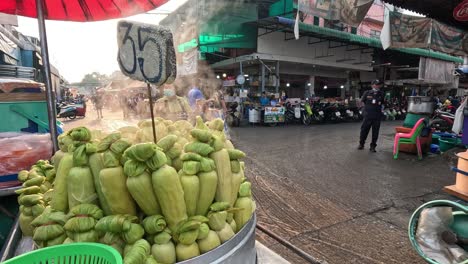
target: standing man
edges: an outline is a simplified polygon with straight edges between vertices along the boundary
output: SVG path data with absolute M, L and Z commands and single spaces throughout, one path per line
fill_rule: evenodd
M 174 121 L 183 120 L 189 120 L 193 115 L 192 109 L 185 98 L 177 96 L 175 90 L 175 86 L 166 84 L 163 87 L 163 92 L 164 96 L 156 101 L 154 107 L 155 115 L 158 117 L 162 117 L 166 119 Z
M 370 147 L 370 152 L 376 152 L 377 140 L 378 140 L 381 118 L 382 120 L 382 113 L 384 98 L 384 93 L 380 90 L 383 85 L 383 82 L 377 79 L 377 80 L 372 81 L 372 90 L 365 91 L 361 99 L 361 103 L 364 107 L 364 120 L 361 127 L 359 147 L 357 148 L 360 150 L 364 149 L 365 142 L 369 133 L 369 132 L 372 127 L 372 141 Z

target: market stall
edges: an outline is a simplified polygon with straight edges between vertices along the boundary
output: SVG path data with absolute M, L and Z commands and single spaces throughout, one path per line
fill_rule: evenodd
M 168 120 L 155 116 L 151 110 L 151 120 L 140 120 L 137 126 L 124 127 L 116 131 L 92 131 L 85 127 L 74 128 L 56 138 L 59 149 L 50 160 L 39 160 L 29 168 L 18 173 L 18 181 L 23 183 L 17 192 L 20 212 L 17 222 L 24 240 L 33 240 L 34 248 L 47 248 L 62 244 L 88 242 L 108 245 L 121 255 L 124 263 L 225 263 L 254 263 L 256 258 L 255 244 L 255 203 L 252 198 L 251 185 L 245 178 L 244 152 L 234 148 L 233 144 L 226 138 L 224 122 L 217 117 L 206 123 L 198 116 L 195 125 L 187 120 Z M 119 63 L 123 74 L 146 83 L 149 101 L 148 108 L 153 109 L 153 97 L 150 84 L 160 86 L 174 81 L 176 74 L 174 49 L 171 32 L 160 27 L 121 20 L 118 25 Z M 2 260 L 12 257 L 14 248 L 13 242 L 18 236 L 17 230 L 13 230 L 2 253 Z M 9 261 L 14 264 L 36 253 L 32 251 Z M 126 44 L 130 41 L 139 41 L 141 47 L 137 50 Z M 54 261 L 52 253 L 46 261 Z M 142 37 L 141 31 L 149 33 Z M 143 60 L 152 61 L 144 65 Z M 148 41 L 157 45 L 147 45 Z M 171 109 L 171 105 L 166 105 L 166 109 Z
M 128 263 L 143 263 L 148 258 L 164 263 L 225 263 L 250 263 L 255 261 L 255 205 L 251 193 L 251 185 L 245 178 L 244 152 L 234 148 L 231 142 L 224 137 L 224 123 L 219 119 L 206 123 L 198 116 L 195 127 L 186 121 L 173 121 L 156 118 L 156 143 L 152 143 L 152 120 L 142 120 L 137 127 L 127 127 L 104 134 L 100 131 L 92 131 L 82 126 L 68 131 L 58 139 L 60 149 L 50 161 L 39 160 L 28 170 L 20 171 L 17 179 L 23 183 L 21 189 L 17 190 L 20 212 L 18 223 L 24 237 L 31 237 L 38 248 L 44 248 L 65 243 L 84 242 L 98 242 L 115 248 L 126 260 L 140 254 L 142 260 Z M 146 253 L 137 253 L 140 244 L 147 249 Z

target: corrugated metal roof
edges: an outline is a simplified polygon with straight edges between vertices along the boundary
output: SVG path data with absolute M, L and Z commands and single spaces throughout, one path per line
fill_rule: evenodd
M 313 33 L 327 37 L 335 38 L 341 41 L 345 41 L 358 44 L 365 45 L 370 47 L 382 49 L 382 45 L 380 39 L 366 37 L 350 33 L 337 30 L 304 23 L 300 22 L 299 25 L 301 33 Z M 389 49 L 409 54 L 414 55 L 433 58 L 458 63 L 463 63 L 463 59 L 458 57 L 448 55 L 444 53 L 418 48 L 391 48 Z M 279 23 L 287 25 L 294 27 L 295 20 L 287 18 L 281 17 L 277 17 Z

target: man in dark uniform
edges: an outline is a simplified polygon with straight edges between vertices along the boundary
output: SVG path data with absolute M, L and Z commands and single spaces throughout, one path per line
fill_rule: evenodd
M 369 132 L 372 127 L 372 141 L 370 147 L 370 152 L 376 152 L 375 148 L 376 149 L 382 115 L 383 104 L 384 100 L 384 93 L 379 89 L 383 86 L 383 82 L 379 80 L 374 80 L 372 83 L 372 90 L 365 91 L 361 99 L 361 102 L 364 106 L 364 120 L 361 127 L 359 147 L 360 150 L 364 149 L 365 142 L 369 133 Z

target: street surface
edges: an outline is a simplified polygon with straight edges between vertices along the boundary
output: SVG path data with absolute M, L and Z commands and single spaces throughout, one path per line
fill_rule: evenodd
M 377 149 L 378 153 L 369 153 L 369 141 L 365 150 L 357 150 L 360 123 L 331 124 L 306 127 L 299 125 L 273 127 L 251 126 L 236 128 L 231 132 L 235 146 L 247 153 L 246 166 L 246 175 L 253 184 L 259 223 L 318 259 L 330 263 L 424 263 L 411 247 L 407 233 L 407 225 L 412 212 L 422 203 L 436 199 L 449 199 L 440 191 L 445 185 L 454 184 L 455 176 L 450 170 L 448 161 L 440 156 L 425 156 L 423 161 L 418 161 L 415 155 L 401 155 L 399 160 L 393 160 L 392 153 L 394 126 L 401 125 L 401 122 L 383 122 Z M 305 263 L 305 261 L 260 231 L 257 231 L 257 239 L 292 263 Z
M 449 163 L 445 157 L 435 155 L 425 156 L 423 161 L 418 161 L 415 155 L 401 154 L 399 160 L 393 160 L 392 153 L 394 126 L 400 125 L 402 121 L 395 122 L 383 122 L 377 149 L 378 153 L 369 153 L 369 141 L 365 150 L 357 150 L 360 123 L 352 123 L 303 126 L 297 125 L 272 127 L 254 126 L 245 126 L 231 130 L 231 135 L 236 147 L 246 152 L 246 174 L 253 185 L 253 191 L 257 204 L 257 215 L 260 224 L 277 234 L 318 259 L 328 263 L 399 263 L 424 263 L 413 250 L 408 240 L 407 225 L 412 212 L 421 204 L 430 200 L 451 198 L 440 191 L 444 186 L 455 183 L 455 175 L 450 171 Z M 120 121 L 123 116 L 121 112 L 104 111 L 104 120 L 96 120 L 95 111 L 90 107 L 86 118 L 65 122 L 65 129 L 83 125 L 106 130 L 116 129 L 127 122 L 135 124 L 137 120 Z M 307 263 L 302 259 L 259 230 L 256 239 L 292 263 Z

